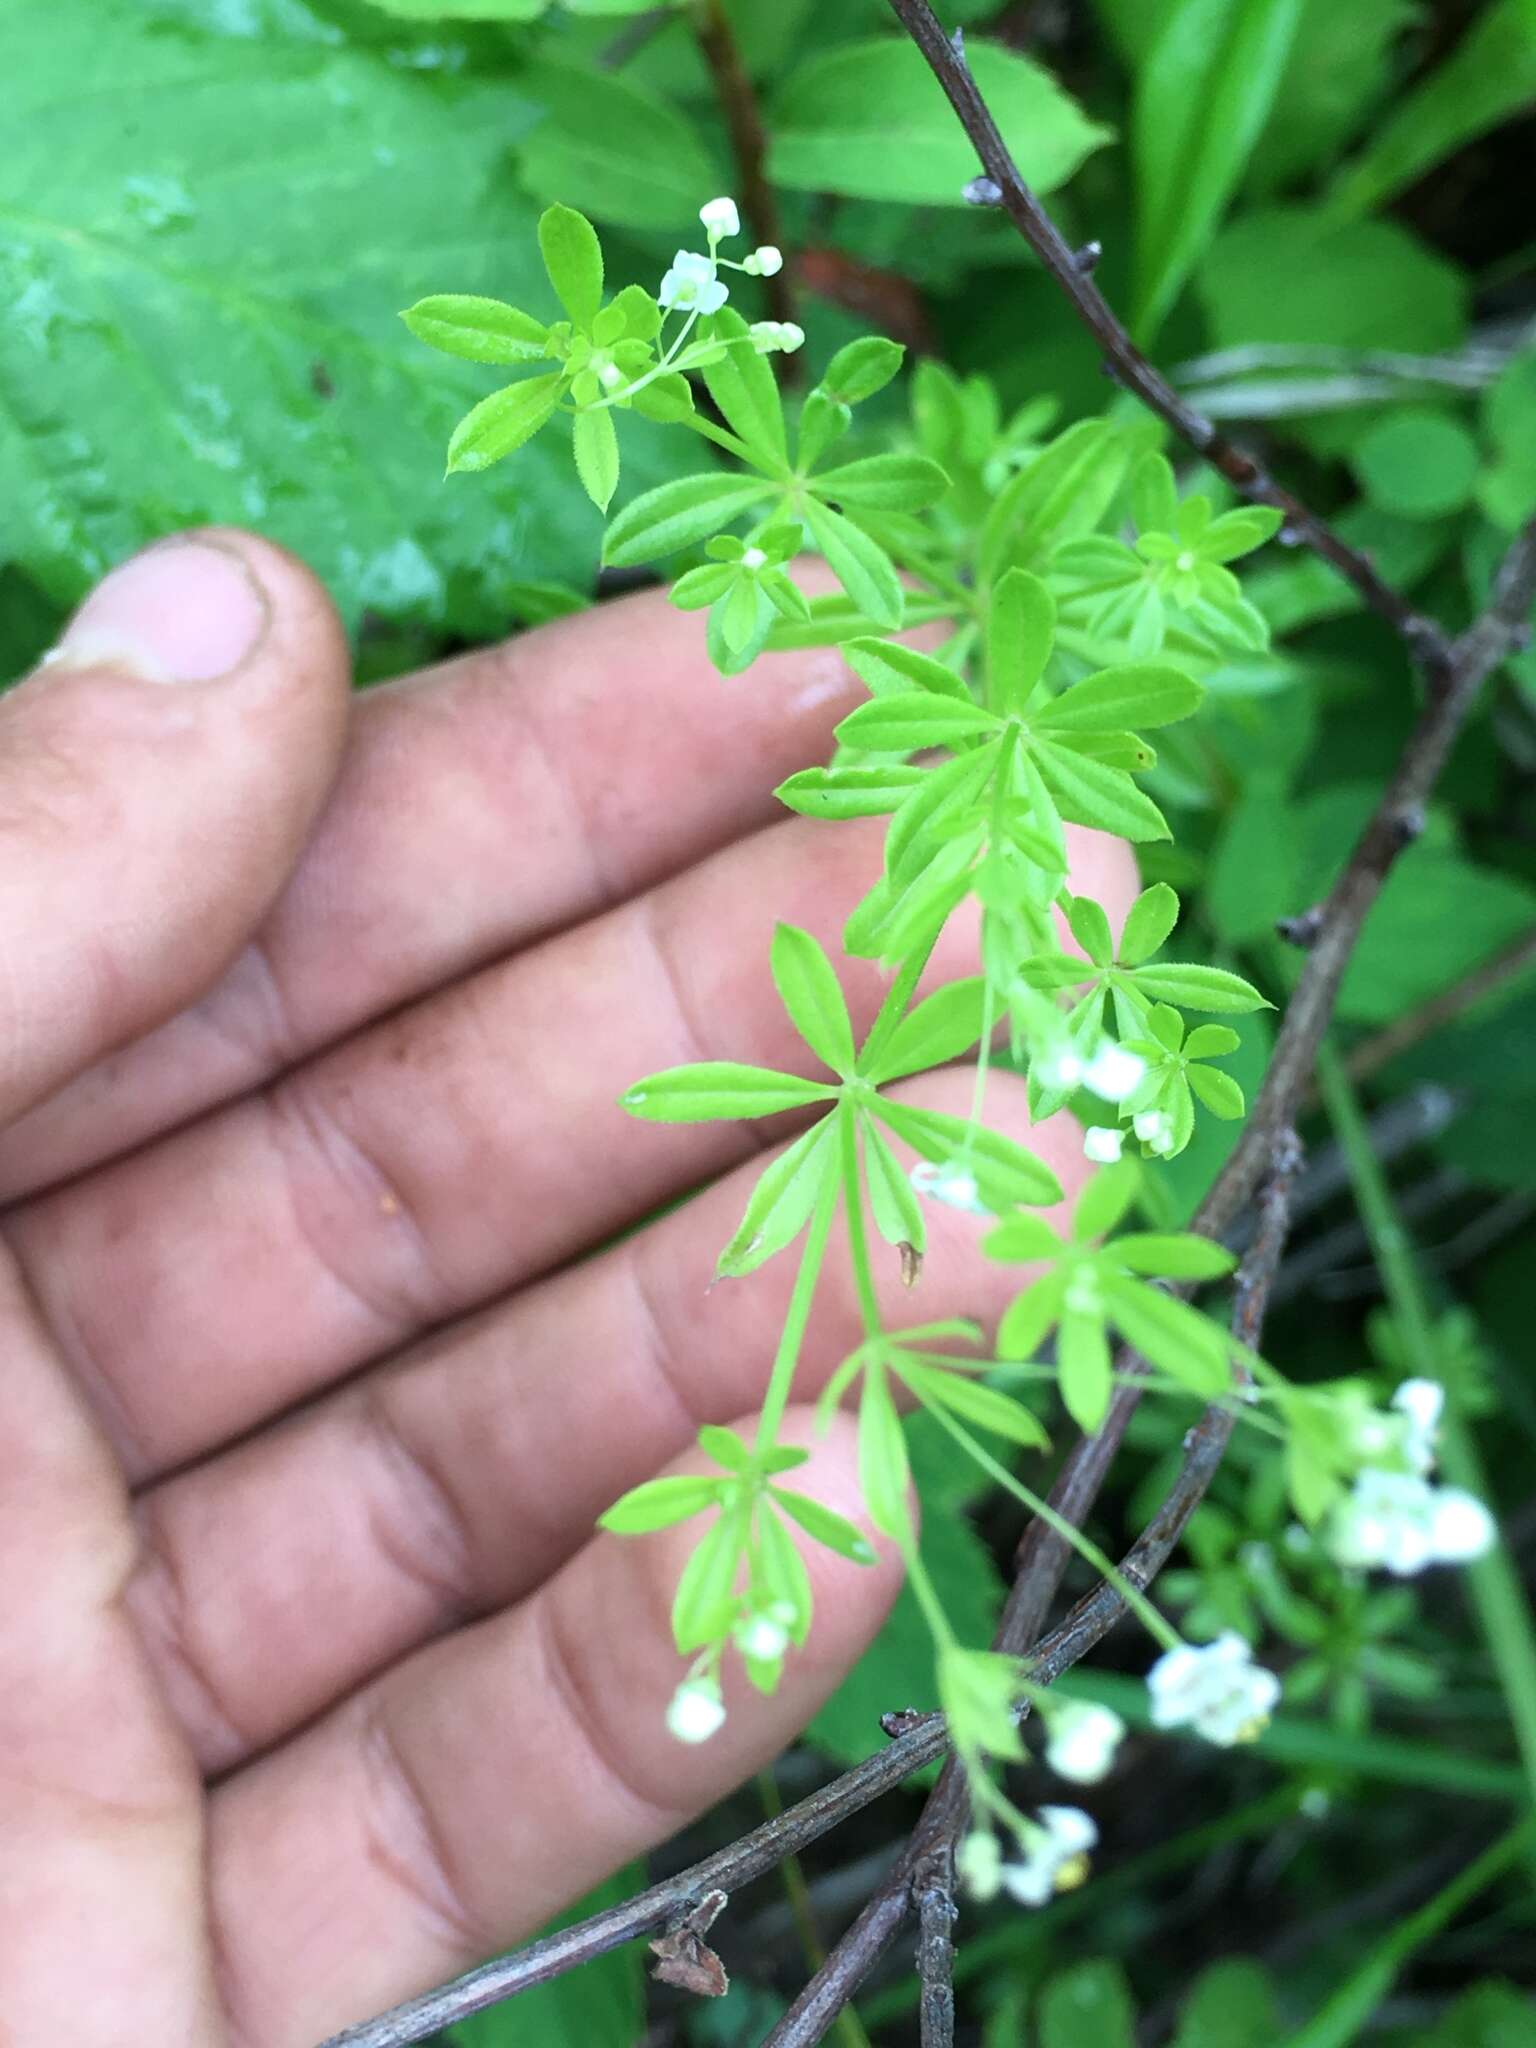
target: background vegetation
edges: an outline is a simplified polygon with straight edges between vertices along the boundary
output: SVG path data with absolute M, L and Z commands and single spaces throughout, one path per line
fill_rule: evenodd
M 445 435 L 487 378 L 419 348 L 396 309 L 440 289 L 543 304 L 533 224 L 548 199 L 580 206 L 601 224 L 613 283 L 656 280 L 705 198 L 740 182 L 694 7 L 529 0 L 5 0 L 0 15 L 8 131 L 0 178 L 0 673 L 20 673 L 95 576 L 140 542 L 198 520 L 250 523 L 312 559 L 355 629 L 364 681 L 590 600 L 600 526 L 552 433 L 482 479 L 440 481 Z M 1536 508 L 1536 259 L 1528 197 L 1536 140 L 1536 7 L 1527 0 L 949 0 L 1006 134 L 1069 234 L 1104 244 L 1099 276 L 1147 349 L 1436 617 L 1465 621 L 1513 529 Z M 1291 1534 L 1278 1475 L 1241 1436 L 1166 1590 L 1190 1635 L 1242 1628 L 1286 1676 L 1286 1707 L 1252 1753 L 1139 1738 L 1095 1803 L 1104 1844 L 1091 1886 L 1037 1913 L 971 1908 L 960 1937 L 961 2039 L 974 2044 L 1512 2048 L 1536 2038 L 1531 1836 L 1513 1838 L 1536 1773 L 1536 1663 L 1521 1587 L 1501 1560 L 1403 1585 L 1350 1580 Z M 1495 675 L 1419 841 L 1395 869 L 1345 985 L 1326 1090 L 1306 1130 L 1312 1162 L 1265 1346 L 1297 1378 L 1431 1374 L 1452 1389 L 1446 1472 L 1497 1502 L 1517 1561 L 1536 1554 L 1536 656 L 1528 651 Z M 879 0 L 738 0 L 726 6 L 761 108 L 790 281 L 812 364 L 872 328 L 994 381 L 1005 408 L 1037 407 L 1036 431 L 1119 405 L 1086 336 L 1005 221 L 958 201 L 975 164 L 949 111 Z M 1231 664 L 1191 736 L 1170 737 L 1150 786 L 1174 822 L 1177 849 L 1143 848 L 1146 877 L 1175 883 L 1217 958 L 1281 997 L 1293 968 L 1272 924 L 1319 897 L 1393 765 L 1416 703 L 1400 644 L 1326 568 L 1273 546 L 1245 586 L 1277 633 L 1275 653 Z M 911 1820 L 899 1798 L 829 1838 L 785 1891 L 765 1881 L 719 1930 L 733 1992 L 709 2004 L 647 1986 L 631 1951 L 458 2030 L 458 2048 L 715 2048 L 756 2042 Z M 880 1711 L 931 1702 L 926 1631 L 908 1603 L 781 1767 L 657 1861 L 685 1863 L 881 1742 Z M 912 1441 L 927 1506 L 925 1552 L 963 1634 L 987 1635 L 1019 1525 L 916 1426 Z M 1140 1417 L 1091 1533 L 1115 1551 L 1157 1496 L 1179 1447 L 1153 1412 Z M 845 2047 L 916 2039 L 911 1980 L 887 1978 L 844 2024 Z M 1231 1136 L 1206 1119 L 1191 1150 L 1158 1172 L 1170 1221 L 1193 1211 Z M 625 495 L 695 464 L 694 450 L 627 422 Z M 1116 1675 L 1117 1637 L 1078 1688 L 1130 1712 L 1135 1689 Z M 1246 1019 L 1234 1070 L 1252 1095 L 1268 1050 L 1265 1019 Z

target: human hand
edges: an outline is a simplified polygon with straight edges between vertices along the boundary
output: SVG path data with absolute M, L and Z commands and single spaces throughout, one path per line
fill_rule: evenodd
M 772 922 L 787 916 L 829 942 L 879 866 L 880 828 L 785 820 L 769 793 L 784 774 L 826 755 L 832 724 L 862 696 L 830 652 L 778 655 L 724 687 L 706 665 L 698 623 L 647 594 L 351 700 L 343 635 L 314 578 L 271 545 L 228 532 L 161 545 L 110 578 L 78 615 L 57 658 L 0 704 L 5 959 L 0 988 L 5 1423 L 0 1439 L 0 2037 L 12 2048 L 71 2038 L 96 2047 L 301 2048 L 503 1947 L 773 1757 L 867 1644 L 897 1587 L 893 1559 L 865 1571 L 813 1550 L 817 1624 L 772 1700 L 741 1691 L 713 1741 L 686 1749 L 662 1725 L 679 1672 L 665 1619 L 687 1531 L 627 1540 L 592 1533 L 605 1505 L 689 1452 L 696 1426 L 752 1411 L 789 1286 L 788 1262 L 705 1292 L 756 1169 L 749 1127 L 635 1125 L 615 1100 L 634 1076 L 698 1056 L 793 1065 L 798 1045 L 767 984 Z M 974 1219 L 935 1212 L 922 1319 L 998 1308 L 1011 1276 L 974 1257 Z M 804 1365 L 811 1394 L 857 1333 L 833 1260 Z M 1134 884 L 1123 847 L 1077 833 L 1075 883 L 1120 914 Z M 849 1429 L 835 1425 L 804 1471 L 809 1489 L 858 1514 Z M 1071 1191 L 1084 1172 L 1078 1135 L 1060 1122 L 1030 1136 Z M 910 1085 L 916 1098 L 963 1112 L 969 1077 L 944 1073 Z M 996 1076 L 988 1117 L 1023 1132 L 1021 1084 Z M 845 976 L 856 1021 L 879 1004 L 880 976 L 859 962 Z M 615 1244 L 617 1233 L 703 1182 L 700 1197 Z M 949 937 L 933 973 L 967 972 L 964 936 Z M 808 1415 L 792 1409 L 784 1435 L 812 1442 Z

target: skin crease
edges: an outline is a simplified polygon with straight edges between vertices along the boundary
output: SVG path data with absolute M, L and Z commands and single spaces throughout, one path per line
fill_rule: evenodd
M 811 1069 L 773 998 L 766 962 L 775 917 L 805 923 L 827 946 L 879 866 L 881 829 L 786 819 L 771 788 L 817 758 L 863 691 L 825 651 L 773 656 L 725 686 L 706 666 L 699 624 L 647 593 L 351 699 L 344 641 L 324 591 L 298 562 L 248 535 L 158 549 L 152 582 L 87 613 L 95 638 L 0 702 L 0 1089 L 6 1423 L 0 1453 L 0 2004 L 9 2048 L 54 2041 L 61 2011 L 79 2041 L 181 2048 L 300 2048 L 505 1946 L 773 1758 L 868 1643 L 898 1585 L 892 1557 L 865 1571 L 808 1545 L 818 1620 L 772 1701 L 730 1686 L 726 1729 L 697 1749 L 670 1740 L 661 1715 L 680 1674 L 665 1617 L 694 1529 L 627 1541 L 592 1533 L 597 1512 L 653 1473 L 694 1467 L 701 1421 L 750 1423 L 794 1272 L 791 1254 L 744 1281 L 706 1288 L 765 1153 L 795 1127 L 650 1127 L 623 1116 L 615 1097 L 642 1071 L 720 1056 Z M 976 1220 L 936 1208 L 919 1298 L 904 1295 L 888 1252 L 878 1274 L 893 1319 L 996 1314 L 1021 1278 L 975 1255 Z M 836 1240 L 796 1392 L 812 1398 L 858 1327 Z M 807 1410 L 792 1406 L 782 1435 L 816 1448 L 796 1483 L 858 1516 L 849 1423 L 816 1440 Z M 986 1113 L 1051 1161 L 1071 1196 L 1087 1169 L 1069 1122 L 1029 1129 L 1017 1080 L 996 1076 Z M 1073 884 L 1121 919 L 1136 885 L 1124 847 L 1075 832 Z M 135 675 L 103 620 L 153 632 L 175 615 L 185 685 Z M 206 579 L 234 573 L 253 591 L 253 647 L 219 651 L 233 615 Z M 964 1114 L 970 1079 L 955 1070 L 900 1084 L 904 1096 Z M 859 962 L 839 963 L 858 1029 L 869 1023 L 886 981 Z M 942 941 L 932 979 L 972 971 L 975 930 L 960 925 Z M 702 1183 L 700 1197 L 627 1237 L 634 1220 Z

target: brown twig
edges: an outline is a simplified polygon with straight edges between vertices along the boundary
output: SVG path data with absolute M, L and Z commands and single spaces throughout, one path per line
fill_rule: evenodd
M 1345 1063 L 1350 1079 L 1357 1082 L 1373 1076 L 1384 1066 L 1525 973 L 1536 968 L 1536 925 L 1478 966 L 1459 981 L 1354 1046 Z
M 1108 371 L 1163 419 L 1249 502 L 1277 507 L 1283 513 L 1289 535 L 1325 559 L 1353 585 L 1367 605 L 1389 622 L 1430 673 L 1444 666 L 1450 646 L 1443 628 L 1420 613 L 1380 577 L 1367 557 L 1349 545 L 1250 453 L 1223 436 L 1214 423 L 1186 400 L 1141 354 L 1093 279 L 1096 245 L 1077 252 L 1068 244 L 1022 178 L 966 63 L 961 36 L 947 37 L 926 0 L 889 0 L 889 4 L 925 57 L 976 149 L 988 188 L 972 190 L 980 202 L 1002 206 L 1100 344 Z
M 917 1968 L 920 1985 L 920 2048 L 954 2048 L 955 2012 L 953 1979 L 954 1951 L 951 1932 L 957 1913 L 954 1898 L 954 1871 L 951 1857 L 936 1855 L 914 1884 L 919 1920 Z
M 767 140 L 756 92 L 741 55 L 723 0 L 697 0 L 692 14 L 697 39 L 710 73 L 731 140 L 747 222 L 756 243 L 782 247 L 783 241 L 776 194 L 765 170 Z M 796 303 L 788 268 L 764 279 L 772 318 L 782 321 L 795 321 Z M 798 357 L 781 353 L 776 359 L 787 380 L 798 365 Z

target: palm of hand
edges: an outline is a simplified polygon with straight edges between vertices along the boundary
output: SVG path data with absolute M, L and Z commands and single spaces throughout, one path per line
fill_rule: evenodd
M 732 689 L 706 671 L 695 623 L 641 597 L 352 701 L 338 628 L 313 580 L 264 543 L 227 536 L 141 558 L 108 612 L 88 606 L 75 653 L 0 706 L 11 943 L 0 1085 L 7 1416 L 0 1456 L 0 1771 L 5 1778 L 0 1973 L 10 2040 L 41 2043 L 66 2015 L 80 2041 L 299 2048 L 503 1946 L 743 1778 L 799 1727 L 879 1624 L 896 1578 L 814 1554 L 818 1624 L 775 1699 L 741 1698 L 714 1742 L 682 1750 L 661 1725 L 677 1672 L 665 1614 L 687 1532 L 630 1543 L 591 1536 L 594 1517 L 622 1491 L 686 1455 L 698 1422 L 738 1420 L 756 1401 L 789 1278 L 780 1269 L 704 1294 L 713 1256 L 740 1216 L 755 1138 L 743 1128 L 631 1126 L 614 1100 L 633 1075 L 696 1057 L 791 1063 L 795 1040 L 764 991 L 772 920 L 803 922 L 829 941 L 879 863 L 879 830 L 775 821 L 773 783 L 818 756 L 858 692 L 830 654 L 776 656 Z M 194 638 L 201 605 L 228 625 L 258 583 L 257 642 L 225 677 L 177 688 L 120 673 L 121 630 L 168 608 Z M 973 1257 L 967 1221 L 939 1218 L 924 1284 L 924 1316 L 986 1311 L 1012 1281 Z M 856 1321 L 833 1279 L 806 1360 L 806 1392 L 838 1362 Z M 1080 834 L 1076 886 L 1111 904 L 1129 894 L 1120 849 Z M 857 1513 L 848 1438 L 835 1428 L 807 1469 L 813 1491 Z M 1033 1134 L 1066 1183 L 1082 1173 L 1070 1130 Z M 919 1099 L 963 1111 L 967 1077 L 939 1074 L 912 1086 Z M 639 1234 L 608 1242 L 635 1220 L 704 1181 L 709 1191 Z M 988 1114 L 1023 1126 L 1022 1089 L 1000 1076 Z M 859 968 L 847 984 L 857 1017 L 879 1004 L 879 975 Z M 957 938 L 935 972 L 967 971 Z

